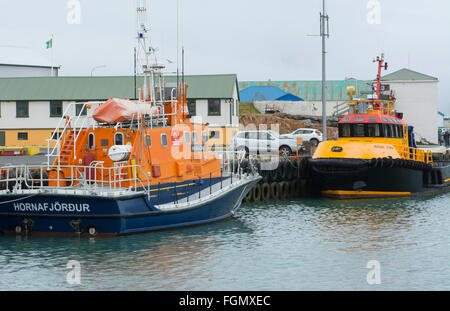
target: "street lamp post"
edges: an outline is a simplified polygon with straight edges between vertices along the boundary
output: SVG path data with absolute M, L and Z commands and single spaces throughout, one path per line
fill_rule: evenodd
M 93 76 L 93 72 L 97 69 L 101 68 L 105 68 L 107 66 L 105 65 L 101 65 L 99 66 L 94 66 L 96 67 L 92 68 L 91 73 L 91 78 Z
M 326 50 L 325 39 L 329 37 L 329 33 L 328 16 L 326 13 L 326 8 L 325 4 L 326 0 L 323 0 L 323 11 L 320 15 L 320 35 L 322 38 L 322 112 L 323 134 L 323 141 L 327 140 L 327 126 L 326 103 L 327 91 L 326 80 Z

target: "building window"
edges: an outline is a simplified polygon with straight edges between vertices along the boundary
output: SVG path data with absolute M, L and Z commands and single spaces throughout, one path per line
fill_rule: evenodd
M 220 111 L 221 109 L 220 100 L 218 99 L 209 99 L 208 102 L 208 116 L 219 116 L 221 115 Z
M 28 118 L 29 116 L 29 102 L 27 101 L 17 101 L 16 104 L 16 117 L 19 118 Z
M 77 116 L 86 116 L 87 114 L 87 110 L 85 105 L 83 104 L 85 103 L 76 103 L 75 107 L 76 115 Z
M 61 136 L 61 132 L 53 132 L 51 138 L 52 140 L 56 140 L 60 138 Z
M 63 106 L 62 101 L 50 101 L 50 117 L 62 117 L 63 111 L 62 112 Z
M 19 132 L 18 135 L 18 140 L 24 141 L 28 140 L 28 133 L 26 132 Z
M 220 131 L 210 131 L 209 135 L 209 139 L 219 139 L 220 137 Z
M 195 116 L 196 114 L 196 100 L 190 99 L 187 102 L 187 104 L 190 117 L 191 116 Z

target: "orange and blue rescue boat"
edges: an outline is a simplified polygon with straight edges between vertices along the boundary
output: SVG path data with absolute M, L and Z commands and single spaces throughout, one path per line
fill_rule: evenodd
M 14 234 L 55 235 L 73 236 L 122 235 L 212 222 L 224 219 L 234 214 L 247 194 L 261 178 L 257 173 L 243 173 L 234 160 L 227 162 L 224 156 L 220 158 L 207 149 L 208 138 L 206 125 L 191 123 L 186 103 L 186 85 L 180 84 L 174 87 L 167 87 L 159 66 L 147 66 L 147 80 L 151 83 L 141 85 L 139 100 L 135 101 L 113 98 L 103 103 L 84 103 L 77 116 L 70 113 L 76 111 L 74 104 L 69 105 L 49 142 L 48 163 L 41 165 L 14 165 L 0 167 L 0 232 Z M 83 110 L 95 110 L 84 117 Z

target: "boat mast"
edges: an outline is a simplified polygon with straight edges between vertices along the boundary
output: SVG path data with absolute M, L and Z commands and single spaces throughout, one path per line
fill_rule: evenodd
M 380 58 L 378 55 L 377 58 L 372 62 L 378 62 L 378 71 L 376 81 L 376 95 L 377 97 L 375 103 L 376 103 L 376 107 L 379 108 L 381 107 L 381 71 L 383 67 L 386 71 L 388 67 L 388 65 L 384 60 L 384 53 L 382 53 Z

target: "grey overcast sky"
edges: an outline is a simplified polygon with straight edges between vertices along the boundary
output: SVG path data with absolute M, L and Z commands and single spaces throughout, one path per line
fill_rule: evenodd
M 179 0 L 181 4 L 179 41 L 185 48 L 185 74 L 237 73 L 239 81 L 252 80 L 321 80 L 321 42 L 319 37 L 307 36 L 319 33 L 319 16 L 322 0 Z M 450 0 L 371 0 L 380 2 L 380 24 L 369 24 L 366 17 L 372 10 L 367 8 L 368 0 L 327 0 L 331 37 L 327 40 L 328 50 L 327 78 L 336 80 L 351 77 L 362 79 L 374 79 L 376 74 L 376 65 L 370 62 L 383 51 L 390 66 L 388 73 L 406 67 L 439 78 L 439 107 L 445 114 L 450 114 Z M 133 52 L 136 27 L 135 0 L 78 0 L 81 5 L 81 24 L 69 24 L 67 20 L 69 0 L 35 0 L 13 1 L 0 0 L 0 46 L 20 46 L 29 48 L 39 55 L 51 58 L 50 50 L 45 50 L 45 43 L 54 32 L 54 63 L 62 66 L 60 75 L 90 75 L 94 66 L 107 65 L 95 70 L 95 75 L 131 75 L 133 71 Z M 177 0 L 148 0 L 152 43 L 159 48 L 159 58 L 164 61 L 169 59 L 176 63 L 177 57 Z M 0 54 L 0 61 L 8 58 L 7 52 Z M 169 64 L 168 71 L 176 71 L 176 66 Z

